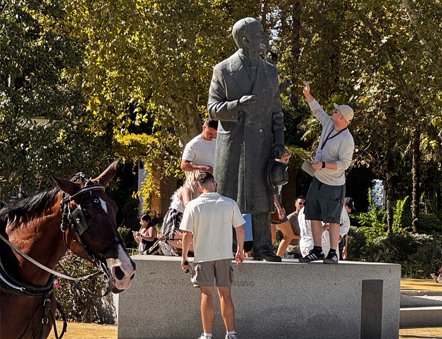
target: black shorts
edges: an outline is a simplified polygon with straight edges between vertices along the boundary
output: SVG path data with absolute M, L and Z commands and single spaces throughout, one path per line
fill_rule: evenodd
M 306 198 L 305 215 L 305 220 L 319 220 L 327 223 L 340 224 L 340 220 L 345 196 L 345 185 L 337 186 L 328 185 L 321 182 L 316 178 L 315 177 L 310 185 Z

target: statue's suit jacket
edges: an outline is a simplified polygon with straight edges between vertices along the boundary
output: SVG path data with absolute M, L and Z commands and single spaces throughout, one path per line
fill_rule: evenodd
M 261 59 L 258 65 L 256 80 L 252 84 L 238 52 L 214 67 L 209 93 L 208 106 L 209 116 L 219 121 L 217 139 L 214 174 L 218 184 L 218 192 L 235 200 L 243 213 L 266 213 L 273 210 L 273 192 L 266 182 L 265 169 L 267 160 L 272 156 L 272 144 L 284 144 L 284 119 L 279 97 L 279 87 L 277 70 L 275 66 Z M 238 106 L 239 100 L 243 95 L 257 95 L 257 102 L 255 107 L 252 111 L 247 113 L 239 111 Z

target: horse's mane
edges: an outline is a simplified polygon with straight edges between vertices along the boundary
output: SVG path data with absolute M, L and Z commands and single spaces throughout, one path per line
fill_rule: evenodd
M 59 191 L 59 188 L 53 188 L 22 199 L 10 201 L 0 208 L 0 230 L 4 230 L 8 222 L 15 226 L 25 223 L 34 218 L 39 216 L 52 207 L 57 195 Z

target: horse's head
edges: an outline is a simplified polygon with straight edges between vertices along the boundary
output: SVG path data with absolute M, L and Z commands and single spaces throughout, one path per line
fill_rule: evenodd
M 115 175 L 118 161 L 116 161 L 95 179 L 88 180 L 81 174 L 70 181 L 54 177 L 55 182 L 63 192 L 63 199 L 61 204 L 62 212 L 62 226 L 66 231 L 65 238 L 69 248 L 76 254 L 100 265 L 108 279 L 109 285 L 114 293 L 118 293 L 130 287 L 135 271 L 135 265 L 129 256 L 120 235 L 117 230 L 116 219 L 117 205 L 104 193 L 104 188 Z

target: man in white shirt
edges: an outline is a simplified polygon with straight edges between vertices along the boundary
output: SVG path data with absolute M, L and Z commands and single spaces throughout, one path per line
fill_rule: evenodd
M 304 257 L 308 255 L 309 253 L 313 248 L 313 240 L 311 228 L 310 220 L 306 220 L 305 217 L 304 211 L 305 207 L 301 207 L 303 208 L 299 211 L 298 218 L 298 222 L 300 230 L 300 236 L 301 238 L 299 243 L 301 254 Z
M 184 272 L 189 270 L 188 257 L 189 245 L 193 241 L 194 252 L 194 271 L 192 277 L 192 283 L 201 290 L 201 313 L 203 329 L 202 339 L 210 339 L 212 335 L 212 328 L 214 316 L 214 284 L 216 285 L 220 299 L 221 312 L 227 332 L 225 339 L 238 339 L 234 327 L 234 308 L 231 296 L 231 288 L 233 277 L 233 273 L 231 265 L 232 255 L 233 227 L 236 233 L 237 247 L 235 258 L 237 265 L 244 260 L 243 246 L 244 242 L 244 227 L 245 221 L 235 201 L 216 192 L 217 184 L 212 174 L 208 173 L 202 173 L 197 178 L 198 188 L 202 194 L 197 198 L 189 202 L 186 206 L 180 228 L 183 233 L 183 248 L 181 266 Z
M 346 206 L 345 204 L 342 210 L 339 232 L 339 251 L 337 251 L 338 259 L 346 259 L 346 254 L 344 258 L 341 253 L 341 242 L 346 238 L 350 228 L 350 221 Z M 324 253 L 328 253 L 330 249 L 330 240 L 329 225 L 327 224 L 323 226 L 323 231 L 322 248 Z
M 287 216 L 289 222 L 292 228 L 295 237 L 291 243 L 287 248 L 287 250 L 285 254 L 285 258 L 289 258 L 293 259 L 295 258 L 299 258 L 307 254 L 302 254 L 300 247 L 301 232 L 298 217 L 301 210 L 305 204 L 305 197 L 301 195 L 296 198 L 295 205 L 295 211 Z M 308 250 L 307 253 L 308 255 Z
M 198 170 L 202 172 L 206 172 L 213 173 L 213 169 L 215 160 L 216 138 L 217 135 L 218 121 L 210 119 L 207 119 L 203 125 L 203 131 L 186 144 L 183 152 L 181 164 L 181 169 L 184 171 L 191 171 Z

